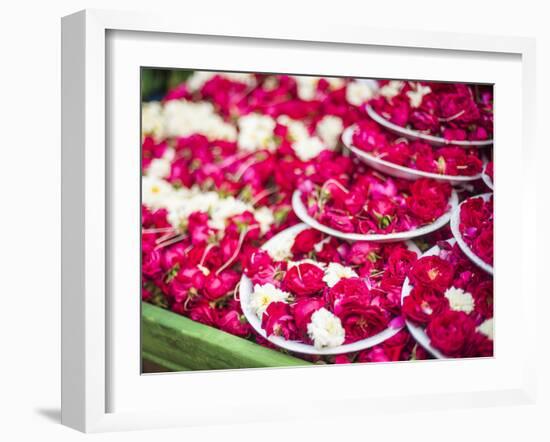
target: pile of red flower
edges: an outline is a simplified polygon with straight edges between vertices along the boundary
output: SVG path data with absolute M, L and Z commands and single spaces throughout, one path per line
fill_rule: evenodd
M 413 289 L 404 299 L 403 313 L 407 319 L 425 328 L 426 333 L 433 347 L 447 357 L 470 357 L 493 356 L 493 279 L 474 265 L 460 250 L 456 244 L 452 246 L 447 242 L 439 242 L 440 254 L 431 256 L 425 256 L 417 260 L 411 269 L 408 276 Z
M 248 212 L 230 218 L 224 232 L 218 232 L 208 227 L 208 213 L 196 212 L 189 217 L 186 235 L 178 235 L 166 220 L 166 210 L 151 211 L 142 207 L 142 299 L 164 307 L 204 324 L 216 327 L 238 336 L 247 336 L 251 333 L 250 327 L 243 315 L 236 294 L 237 285 L 241 277 L 242 269 L 249 257 L 260 246 L 260 229 L 252 214 Z
M 456 176 L 471 176 L 479 174 L 482 170 L 482 163 L 478 149 L 467 149 L 450 145 L 444 147 L 436 148 L 421 140 L 411 141 L 405 138 L 396 136 L 383 129 L 379 124 L 369 120 L 363 120 L 356 125 L 352 138 L 353 145 L 358 148 L 378 158 L 395 164 L 413 169 L 436 174 Z
M 393 80 L 389 81 L 381 81 L 381 87 L 379 91 L 379 97 L 368 103 L 382 116 L 393 123 L 400 126 L 414 129 L 430 135 L 439 136 L 451 141 L 476 140 L 484 140 L 491 139 L 493 134 L 493 95 L 491 86 L 470 85 L 454 83 L 417 82 Z
M 302 200 L 310 216 L 327 226 L 346 233 L 375 234 L 387 234 L 412 230 L 431 223 L 450 210 L 449 200 L 452 190 L 450 184 L 428 179 L 421 179 L 414 181 L 386 177 L 359 163 L 352 174 L 328 180 L 322 185 L 317 185 L 307 182 L 300 186 Z
M 370 337 L 389 327 L 399 329 L 404 325 L 400 317 L 401 288 L 410 266 L 416 261 L 417 255 L 402 243 L 380 244 L 365 242 L 348 243 L 323 234 L 313 229 L 308 228 L 299 232 L 290 245 L 279 241 L 265 250 L 259 250 L 251 254 L 244 272 L 254 283 L 254 291 L 251 296 L 251 305 L 258 316 L 267 335 L 273 335 L 314 345 L 319 348 L 331 347 L 354 342 Z M 270 255 L 285 256 L 284 260 L 274 260 Z
M 485 262 L 492 265 L 493 261 L 493 196 L 492 193 L 486 202 L 482 197 L 472 197 L 463 202 L 460 207 L 460 218 L 459 229 L 463 239 L 471 250 L 480 258 Z

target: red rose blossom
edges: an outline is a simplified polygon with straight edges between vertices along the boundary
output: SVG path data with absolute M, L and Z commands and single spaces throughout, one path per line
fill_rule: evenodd
M 432 321 L 427 325 L 426 332 L 432 345 L 448 357 L 459 357 L 464 356 L 468 343 L 475 331 L 475 323 L 465 312 L 448 310 L 434 317 Z
M 387 317 L 381 309 L 377 306 L 370 304 L 368 297 L 357 295 L 352 295 L 343 297 L 335 301 L 334 309 L 334 313 L 340 318 L 346 333 L 346 338 L 345 343 L 351 343 L 374 335 L 380 332 L 386 328 L 388 323 Z
M 283 285 L 286 290 L 299 297 L 312 295 L 321 291 L 325 286 L 323 281 L 324 271 L 316 265 L 308 263 L 304 263 L 295 265 L 286 272 L 283 281 Z
M 281 302 L 272 302 L 267 308 L 262 317 L 262 327 L 266 332 L 268 336 L 274 335 L 276 336 L 280 336 L 288 340 L 292 340 L 296 338 L 297 331 L 295 323 L 288 304 Z
M 315 244 L 317 244 L 321 239 L 321 233 L 317 230 L 311 228 L 309 229 L 305 229 L 296 235 L 291 251 L 295 254 L 306 254 L 312 251 Z
M 391 254 L 388 258 L 388 270 L 390 274 L 400 280 L 404 280 L 408 273 L 411 267 L 417 259 L 417 254 L 414 252 L 405 248 L 396 248 Z
M 453 267 L 446 261 L 437 256 L 427 256 L 417 260 L 415 264 L 412 267 L 409 276 L 413 284 L 418 284 L 426 287 L 441 293 L 445 291 L 450 285 L 453 279 Z
M 335 312 L 338 304 L 343 299 L 347 297 L 354 296 L 362 297 L 370 301 L 370 292 L 364 280 L 361 278 L 354 277 L 356 278 L 341 278 L 333 287 L 328 290 L 326 297 L 328 302 L 332 307 Z
M 221 330 L 234 335 L 244 337 L 251 333 L 251 329 L 245 317 L 242 314 L 235 310 L 230 310 L 220 314 L 219 319 L 217 324 Z

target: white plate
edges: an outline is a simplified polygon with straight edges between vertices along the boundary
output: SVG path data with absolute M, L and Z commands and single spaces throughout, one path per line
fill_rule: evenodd
M 419 139 L 425 141 L 430 144 L 435 146 L 452 145 L 465 148 L 480 148 L 489 147 L 493 144 L 493 140 L 466 141 L 462 140 L 448 140 L 442 137 L 428 135 L 418 131 L 402 127 L 387 120 L 375 111 L 370 105 L 366 105 L 366 110 L 368 114 L 372 119 L 392 132 L 410 139 L 415 140 Z
M 444 214 L 432 223 L 412 230 L 386 234 L 371 234 L 349 233 L 342 232 L 320 223 L 309 215 L 301 199 L 301 192 L 297 189 L 292 196 L 292 203 L 293 209 L 298 218 L 310 226 L 329 235 L 351 241 L 373 241 L 382 243 L 403 241 L 428 234 L 437 230 L 449 222 L 452 213 L 458 203 L 458 198 L 454 189 L 449 200 L 450 209 Z
M 440 174 L 423 171 L 411 168 L 394 163 L 375 156 L 358 148 L 353 145 L 353 136 L 356 126 L 354 125 L 347 128 L 342 135 L 342 140 L 345 146 L 365 163 L 371 167 L 381 172 L 394 177 L 410 180 L 416 180 L 420 178 L 430 178 L 439 181 L 449 182 L 453 185 L 457 185 L 463 183 L 477 180 L 481 178 L 481 173 L 471 176 L 457 176 Z
M 432 346 L 430 339 L 426 333 L 424 328 L 406 319 L 405 322 L 409 331 L 415 340 L 434 357 L 440 359 L 448 359 L 448 358 Z M 404 282 L 401 294 L 401 305 L 403 305 L 404 298 L 408 296 L 412 290 L 412 284 L 411 286 L 408 276 Z M 441 249 L 436 245 L 420 256 L 420 258 L 427 256 L 431 256 L 438 255 Z M 451 239 L 447 241 L 449 244 L 453 245 L 456 241 Z
M 251 280 L 247 276 L 243 274 L 241 278 L 239 293 L 241 306 L 243 313 L 250 324 L 258 334 L 277 346 L 290 351 L 303 354 L 322 355 L 335 355 L 359 351 L 379 344 L 390 338 L 399 332 L 404 326 L 404 322 L 393 327 L 389 327 L 377 334 L 366 339 L 332 348 L 318 349 L 311 345 L 296 341 L 290 341 L 278 336 L 268 336 L 261 326 L 261 321 L 253 311 L 250 306 L 250 299 L 253 289 L 253 285 Z M 291 227 L 283 231 L 276 235 L 264 244 L 261 248 L 268 247 L 273 243 L 279 241 L 284 238 L 294 237 L 301 231 L 311 226 L 302 223 Z M 420 255 L 420 251 L 415 244 L 411 242 L 407 242 L 407 247 L 411 250 Z
M 485 262 L 474 253 L 463 239 L 459 229 L 460 221 L 460 210 L 462 205 L 467 199 L 455 208 L 451 216 L 450 225 L 452 233 L 462 251 L 476 265 L 488 273 L 492 275 L 494 271 L 493 266 Z M 488 201 L 492 193 L 487 193 L 479 195 L 470 198 L 476 198 L 481 197 L 484 201 Z
M 494 190 L 494 185 L 493 181 L 489 175 L 487 174 L 486 173 L 486 168 L 488 163 L 487 162 L 484 166 L 483 173 L 482 171 L 481 177 L 483 181 L 487 186 L 490 190 Z

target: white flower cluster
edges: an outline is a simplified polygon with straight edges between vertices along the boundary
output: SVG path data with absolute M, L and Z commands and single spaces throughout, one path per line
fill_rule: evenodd
M 241 150 L 252 152 L 257 150 L 261 150 L 265 149 L 273 152 L 277 146 L 274 135 L 274 131 L 276 124 L 275 120 L 269 116 L 253 113 L 240 117 L 238 121 L 239 132 L 238 137 L 238 145 Z
M 153 159 L 150 163 L 146 171 L 145 170 L 145 175 L 152 177 L 161 178 L 165 178 L 170 175 L 171 167 L 171 163 L 175 156 L 175 149 L 168 147 L 165 151 L 162 157 Z
M 228 218 L 249 211 L 253 214 L 260 227 L 261 233 L 266 233 L 274 221 L 274 217 L 269 208 L 265 207 L 256 210 L 252 205 L 230 196 L 222 197 L 216 192 L 204 192 L 196 187 L 190 189 L 184 188 L 176 189 L 168 182 L 157 177 L 147 175 L 142 178 L 142 198 L 143 204 L 152 209 L 168 209 L 168 220 L 173 227 L 177 228 L 188 219 L 193 212 L 201 211 L 209 214 L 208 226 L 220 230 L 224 230 Z
M 142 135 L 151 135 L 157 139 L 161 139 L 165 137 L 165 126 L 163 112 L 163 107 L 161 103 L 157 101 L 153 101 L 151 102 L 143 103 L 142 108 Z
M 468 314 L 474 310 L 475 306 L 475 302 L 473 296 L 469 293 L 460 288 L 451 287 L 446 290 L 444 296 L 448 299 L 451 310 L 458 311 L 462 311 Z
M 406 93 L 409 99 L 410 106 L 414 108 L 418 108 L 421 104 L 425 95 L 431 93 L 431 88 L 428 86 L 422 86 L 421 83 L 417 82 L 413 84 L 413 89 Z
M 324 275 L 323 280 L 329 287 L 335 286 L 341 279 L 345 278 L 349 278 L 358 277 L 358 274 L 352 269 L 335 262 L 331 262 L 326 270 Z
M 341 135 L 344 129 L 343 120 L 339 117 L 331 115 L 326 115 L 317 123 L 316 130 L 317 134 L 329 149 L 333 150 L 337 147 L 340 140 Z
M 336 347 L 343 344 L 345 340 L 345 331 L 339 318 L 325 308 L 321 308 L 313 313 L 311 317 L 311 321 L 307 327 L 308 334 L 317 349 Z
M 347 85 L 346 92 L 346 99 L 348 103 L 355 106 L 359 106 L 372 98 L 374 94 L 372 88 L 366 81 L 356 80 L 351 82 Z
M 295 236 L 291 235 L 285 235 L 277 239 L 277 241 L 269 241 L 265 243 L 262 247 L 274 261 L 284 261 L 291 258 L 293 254 L 292 254 L 291 250 L 294 243 Z
M 398 95 L 403 87 L 405 83 L 403 81 L 399 80 L 390 80 L 386 85 L 382 86 L 379 90 L 380 95 L 381 95 L 389 99 L 390 99 Z
M 299 140 L 293 143 L 293 148 L 296 154 L 300 160 L 304 161 L 308 161 L 318 156 L 326 147 L 318 137 L 308 137 Z
M 320 79 L 323 78 L 329 83 L 331 89 L 338 89 L 344 86 L 344 80 L 340 78 L 326 77 L 302 76 L 293 76 L 293 77 L 297 84 L 297 89 L 298 95 L 300 99 L 306 101 L 310 101 L 314 99 L 316 95 L 317 90 L 317 86 Z
M 142 203 L 147 207 L 154 210 L 165 208 L 167 208 L 177 201 L 176 192 L 172 185 L 168 181 L 151 176 L 142 176 Z
M 198 133 L 205 135 L 208 139 L 216 139 L 234 141 L 237 139 L 237 132 L 234 126 L 224 121 L 222 117 L 216 113 L 213 105 L 208 102 L 193 102 L 182 100 L 171 100 L 166 103 L 164 107 L 164 115 L 166 127 L 166 132 L 168 136 L 189 136 L 193 134 Z
M 142 109 L 142 131 L 143 135 L 152 135 L 158 139 L 174 136 L 189 136 L 197 133 L 205 135 L 208 139 L 216 139 L 234 141 L 237 139 L 237 130 L 233 125 L 226 122 L 216 113 L 213 105 L 208 102 L 192 102 L 184 100 L 171 100 L 163 105 L 158 102 L 151 102 L 143 104 Z
M 273 302 L 283 302 L 287 303 L 290 296 L 290 293 L 284 291 L 277 288 L 272 283 L 267 283 L 262 285 L 256 284 L 254 285 L 254 289 L 251 295 L 250 306 L 254 312 L 260 319 L 268 307 Z
M 299 159 L 303 161 L 308 161 L 318 156 L 321 152 L 327 148 L 327 147 L 319 137 L 310 135 L 306 126 L 300 121 L 292 119 L 286 115 L 282 115 L 276 120 L 281 124 L 287 127 L 292 141 L 292 146 Z
M 262 207 L 251 210 L 256 220 L 260 225 L 260 229 L 263 234 L 267 232 L 275 221 L 274 215 L 270 208 L 263 205 Z
M 234 82 L 246 84 L 247 86 L 252 87 L 256 85 L 256 80 L 253 74 L 243 73 L 219 72 L 196 71 L 187 79 L 186 86 L 190 92 L 195 92 L 201 89 L 204 84 L 215 76 L 219 76 L 225 78 Z

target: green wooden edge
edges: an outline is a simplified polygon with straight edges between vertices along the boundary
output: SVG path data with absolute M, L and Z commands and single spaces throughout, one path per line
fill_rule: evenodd
M 307 361 L 264 347 L 247 340 L 191 320 L 185 317 L 142 301 L 142 324 L 141 331 L 142 357 L 173 371 L 276 367 L 300 366 L 311 365 Z
M 175 372 L 182 371 L 189 371 L 190 369 L 181 365 L 165 359 L 154 354 L 146 351 L 142 351 L 142 367 L 143 373 Z

